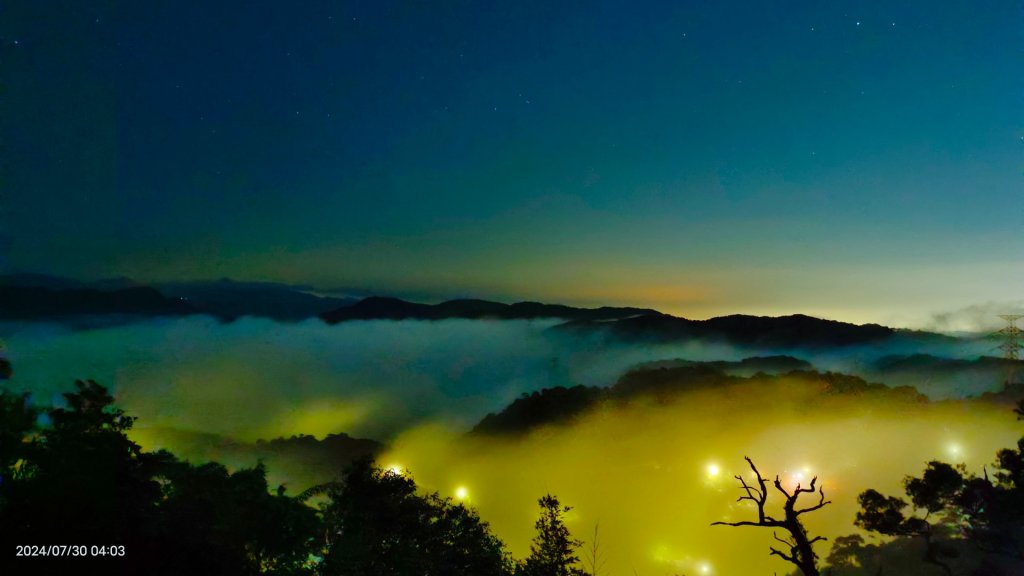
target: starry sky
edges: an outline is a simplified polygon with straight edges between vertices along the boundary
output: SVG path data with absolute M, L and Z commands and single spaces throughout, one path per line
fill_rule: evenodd
M 504 2 L 162 2 L 25 1 L 0 6 L 3 147 L 0 198 L 0 271 L 43 272 L 90 279 L 124 275 L 145 282 L 224 278 L 310 284 L 324 291 L 361 289 L 433 299 L 461 296 L 649 306 L 695 318 L 728 313 L 782 314 L 800 312 L 854 321 L 914 325 L 939 312 L 985 302 L 1019 302 L 1024 273 L 1021 263 L 1024 177 L 1024 11 L 1020 2 Z

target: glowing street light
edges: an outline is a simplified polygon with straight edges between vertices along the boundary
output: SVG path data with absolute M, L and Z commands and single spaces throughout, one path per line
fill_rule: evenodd
M 714 463 L 709 463 L 706 469 L 707 474 L 709 478 L 713 478 L 717 477 L 721 474 L 721 470 L 718 464 Z
M 946 450 L 950 457 L 955 458 L 961 458 L 963 455 L 963 449 L 960 443 L 952 442 L 947 445 Z

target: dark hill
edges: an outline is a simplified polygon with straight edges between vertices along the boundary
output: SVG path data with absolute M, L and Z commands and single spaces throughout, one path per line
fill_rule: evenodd
M 859 325 L 801 315 L 770 317 L 739 315 L 720 317 L 699 321 L 665 315 L 646 315 L 601 322 L 588 319 L 571 322 L 555 328 L 565 333 L 603 333 L 614 338 L 630 341 L 663 342 L 702 339 L 762 349 L 795 348 L 826 348 L 868 343 L 883 340 L 897 334 L 896 330 L 875 324 Z
M 376 319 L 399 320 L 409 319 L 432 318 L 432 306 L 408 302 L 397 298 L 377 297 L 368 297 L 352 305 L 324 313 L 320 316 L 325 322 L 332 324 L 348 320 L 369 320 Z
M 904 402 L 925 402 L 927 398 L 910 387 L 892 388 L 883 384 L 872 383 L 858 377 L 839 373 L 799 370 L 779 375 L 759 373 L 749 377 L 734 376 L 726 373 L 712 363 L 695 362 L 684 366 L 633 369 L 625 374 L 610 388 L 577 386 L 569 388 L 561 387 L 549 388 L 520 397 L 500 412 L 488 414 L 472 429 L 471 434 L 494 435 L 516 435 L 526 433 L 541 426 L 563 424 L 601 405 L 621 405 L 640 399 L 668 404 L 678 395 L 691 391 L 729 387 L 750 383 L 768 385 L 783 377 L 788 382 L 806 382 L 814 385 L 825 395 L 875 395 L 883 399 Z
M 650 370 L 631 370 L 625 374 L 612 386 L 611 390 L 614 396 L 624 399 L 640 397 L 647 397 L 660 401 L 666 401 L 676 394 L 689 390 L 720 387 L 740 382 L 742 378 L 726 374 L 718 368 L 704 364 L 694 364 L 694 365 L 671 368 L 661 368 Z
M 353 304 L 358 300 L 345 298 L 324 297 L 309 293 L 304 287 L 267 282 L 241 282 L 224 279 L 214 282 L 199 282 L 164 284 L 158 286 L 159 290 L 166 295 L 183 299 L 199 311 L 227 320 L 231 320 L 245 316 L 265 317 L 283 321 L 294 321 L 317 317 L 325 312 Z
M 608 389 L 578 385 L 570 388 L 562 387 L 549 388 L 521 396 L 500 412 L 488 414 L 472 429 L 472 434 L 498 435 L 517 434 L 540 426 L 567 422 L 577 415 L 584 412 L 608 396 Z
M 239 282 L 226 279 L 208 282 L 167 283 L 152 287 L 141 285 L 127 278 L 116 278 L 87 282 L 41 274 L 8 274 L 0 277 L 0 318 L 23 319 L 76 316 L 129 315 L 172 315 L 204 313 L 226 321 L 245 316 L 265 317 L 283 321 L 293 321 L 317 317 L 322 313 L 355 303 L 356 299 L 327 297 L 312 294 L 308 287 L 265 282 Z
M 451 300 L 435 305 L 415 303 L 394 298 L 370 297 L 350 306 L 340 308 L 321 315 L 322 320 L 330 324 L 353 320 L 371 320 L 378 319 L 395 320 L 416 319 L 420 320 L 473 319 L 491 318 L 496 319 L 532 319 L 545 318 L 582 319 L 598 321 L 624 318 L 637 315 L 661 315 L 656 311 L 648 309 L 606 307 L 591 309 L 527 302 L 522 302 L 510 305 L 482 300 L 470 299 Z
M 652 361 L 639 364 L 633 367 L 634 370 L 650 370 L 662 368 L 673 368 L 698 365 L 703 365 L 712 367 L 730 375 L 749 376 L 759 373 L 780 374 L 796 371 L 807 371 L 813 369 L 813 365 L 805 360 L 786 355 L 748 357 L 739 361 L 696 361 L 680 359 Z
M 18 273 L 12 274 L 0 275 L 0 286 L 26 287 L 47 288 L 53 290 L 65 290 L 74 289 L 95 288 L 77 280 L 44 274 L 32 273 Z
M 875 324 L 860 325 L 817 318 L 799 314 L 779 317 L 765 317 L 742 315 L 734 315 L 709 319 L 703 323 L 712 336 L 727 339 L 733 342 L 755 346 L 774 346 L 793 347 L 813 345 L 820 346 L 843 346 L 874 341 L 888 338 L 896 332 L 892 329 Z
M 91 289 L 77 289 L 57 290 L 40 287 L 0 286 L 0 319 L 54 318 L 83 315 L 133 315 L 150 316 L 191 314 L 197 311 L 182 300 L 169 299 L 153 288 L 143 287 L 106 291 Z
M 940 357 L 927 354 L 914 354 L 905 356 L 895 355 L 881 358 L 868 368 L 867 375 L 892 385 L 909 385 L 921 388 L 927 387 L 945 391 L 947 394 L 954 391 L 956 396 L 975 396 L 983 392 L 1001 389 L 1006 382 L 1024 380 L 1024 361 L 987 356 L 983 356 L 972 360 Z
M 883 372 L 894 371 L 959 371 L 967 369 L 992 369 L 1005 370 L 1013 368 L 1018 369 L 1024 368 L 1024 361 L 988 356 L 982 356 L 973 360 L 948 358 L 940 357 L 928 354 L 913 354 L 911 355 L 891 355 L 880 358 L 874 364 L 875 369 Z

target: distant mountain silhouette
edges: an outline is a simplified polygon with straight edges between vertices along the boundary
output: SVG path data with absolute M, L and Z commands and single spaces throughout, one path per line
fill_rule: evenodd
M 126 277 L 112 277 L 89 282 L 85 287 L 101 290 L 118 290 L 146 286 Z
M 897 335 L 897 330 L 875 324 L 860 325 L 799 315 L 768 317 L 737 315 L 712 318 L 707 320 L 691 320 L 662 314 L 638 316 L 605 322 L 584 319 L 567 323 L 555 329 L 565 333 L 602 333 L 621 340 L 662 342 L 697 339 L 719 341 L 730 344 L 762 349 L 785 348 L 816 348 L 835 347 L 876 342 Z
M 84 289 L 90 287 L 86 283 L 71 279 L 52 275 L 33 273 L 18 273 L 12 274 L 0 275 L 0 287 L 30 287 L 47 288 L 53 290 Z
M 227 279 L 205 282 L 170 283 L 149 287 L 123 277 L 87 282 L 43 274 L 8 274 L 0 277 L 0 318 L 23 319 L 79 316 L 126 315 L 175 315 L 203 313 L 225 320 L 232 320 L 244 316 L 265 317 L 283 321 L 293 321 L 317 317 L 322 313 L 355 303 L 357 299 L 322 297 L 310 293 L 307 287 L 265 282 L 238 282 Z
M 696 361 L 680 359 L 651 361 L 639 364 L 633 367 L 633 370 L 651 370 L 663 368 L 673 368 L 700 365 L 709 366 L 729 375 L 749 376 L 757 373 L 780 374 L 802 370 L 807 371 L 813 369 L 813 365 L 805 360 L 786 355 L 776 355 L 774 356 L 761 356 L 749 357 L 739 361 Z
M 369 297 L 351 305 L 321 315 L 322 320 L 330 324 L 354 320 L 404 320 L 408 319 L 427 320 L 458 319 L 532 319 L 545 318 L 582 319 L 598 321 L 618 319 L 641 315 L 661 315 L 652 309 L 606 307 L 589 309 L 532 302 L 522 302 L 509 305 L 490 301 L 471 299 L 452 300 L 435 305 L 415 303 L 395 298 Z
M 135 315 L 150 316 L 191 314 L 197 311 L 181 300 L 167 298 L 153 288 L 143 287 L 104 291 L 89 288 L 69 289 L 0 285 L 0 319 L 13 319 L 55 318 L 82 315 Z
M 40 274 L 0 275 L 0 318 L 13 319 L 53 318 L 67 316 L 208 314 L 227 321 L 249 315 L 287 321 L 318 317 L 329 324 L 358 320 L 529 319 L 552 318 L 566 321 L 551 330 L 566 335 L 599 335 L 627 342 L 672 342 L 698 339 L 762 350 L 829 348 L 880 342 L 895 337 L 908 344 L 954 342 L 958 339 L 938 334 L 893 329 L 875 324 L 860 325 L 799 315 L 772 317 L 737 315 L 698 320 L 675 317 L 648 308 L 622 307 L 583 308 L 533 302 L 507 304 L 477 299 L 456 299 L 433 305 L 412 302 L 396 298 L 376 296 L 360 299 L 318 296 L 308 287 L 265 282 L 239 282 L 226 279 L 207 282 L 167 283 L 154 287 L 139 286 L 127 277 L 85 282 Z
M 143 286 L 127 277 L 116 277 L 90 281 L 82 281 L 59 276 L 36 273 L 14 273 L 10 274 L 0 275 L 0 286 L 10 286 L 48 288 L 52 290 L 93 289 L 103 291 L 111 291 Z
M 219 281 L 159 284 L 158 289 L 166 295 L 183 299 L 196 309 L 204 313 L 230 320 L 245 316 L 265 317 L 285 321 L 294 321 L 317 317 L 323 313 L 357 303 L 357 299 L 324 297 L 309 293 L 306 287 L 266 282 L 240 282 L 223 279 Z
M 868 394 L 903 402 L 926 402 L 928 398 L 910 387 L 891 387 L 878 383 L 872 383 L 858 377 L 839 373 L 802 370 L 773 375 L 758 373 L 749 377 L 735 376 L 726 373 L 714 363 L 694 362 L 686 366 L 632 369 L 609 388 L 580 386 L 550 388 L 524 395 L 499 412 L 488 414 L 472 429 L 471 434 L 486 435 L 516 435 L 526 433 L 538 427 L 565 423 L 604 404 L 619 405 L 638 399 L 665 403 L 684 392 L 705 389 L 714 389 L 753 383 L 772 383 L 783 377 L 789 381 L 801 381 L 817 385 L 824 394 L 864 395 Z
M 1011 379 L 1016 382 L 1024 381 L 1024 361 L 987 356 L 982 356 L 973 360 L 948 358 L 925 354 L 893 355 L 880 358 L 868 368 L 868 375 L 891 384 L 920 386 L 924 383 L 930 383 L 963 393 L 980 389 L 995 390 Z
M 907 371 L 919 372 L 924 371 L 958 371 L 966 369 L 995 369 L 1004 370 L 1010 368 L 1024 368 L 1024 361 L 988 356 L 982 356 L 973 360 L 948 358 L 925 354 L 913 354 L 911 355 L 891 355 L 880 358 L 874 364 L 875 369 L 884 372 Z

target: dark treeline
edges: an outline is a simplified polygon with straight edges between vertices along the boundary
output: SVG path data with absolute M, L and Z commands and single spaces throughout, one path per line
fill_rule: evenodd
M 0 572 L 6 574 L 82 571 L 83 563 L 101 562 L 100 573 L 163 575 L 272 575 L 567 576 L 580 574 L 575 550 L 579 547 L 563 524 L 564 508 L 553 495 L 541 497 L 537 536 L 530 557 L 515 560 L 474 510 L 435 493 L 421 494 L 410 474 L 383 470 L 366 457 L 351 464 L 339 480 L 296 495 L 289 495 L 283 486 L 268 487 L 264 465 L 233 471 L 215 462 L 194 466 L 165 451 L 147 452 L 126 436 L 135 420 L 116 407 L 106 388 L 92 381 L 77 381 L 75 391 L 64 394 L 66 406 L 41 411 L 32 405 L 29 396 L 0 392 Z M 88 558 L 54 558 L 53 545 L 86 546 Z M 45 546 L 45 556 L 18 557 L 20 546 Z

